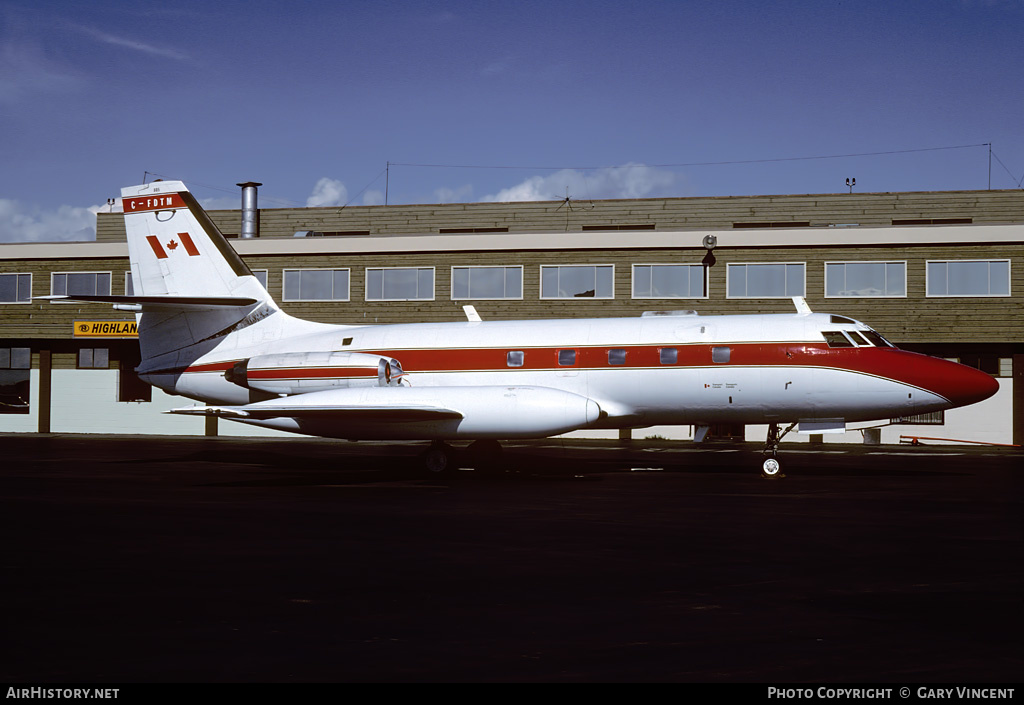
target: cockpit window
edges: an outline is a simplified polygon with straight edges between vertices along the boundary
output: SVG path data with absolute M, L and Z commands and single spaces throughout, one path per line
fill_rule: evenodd
M 854 347 L 853 343 L 840 331 L 825 331 L 823 334 L 827 343 L 830 348 L 847 348 Z
M 868 346 L 869 342 L 857 331 L 846 331 L 846 334 L 859 346 Z
M 882 336 L 873 330 L 864 330 L 860 332 L 877 347 L 896 347 Z
M 842 316 L 832 314 L 830 318 L 830 323 L 841 323 L 856 324 L 855 320 Z

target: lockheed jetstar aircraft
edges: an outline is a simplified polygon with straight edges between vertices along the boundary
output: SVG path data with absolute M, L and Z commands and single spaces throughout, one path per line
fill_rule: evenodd
M 331 325 L 299 320 L 284 312 L 250 271 L 181 181 L 158 181 L 121 190 L 134 288 L 133 296 L 70 296 L 75 300 L 110 303 L 137 314 L 142 361 L 137 370 L 143 380 L 166 391 L 206 403 L 169 413 L 215 416 L 267 428 L 342 439 L 431 440 L 424 457 L 430 470 L 451 468 L 454 451 L 445 441 L 468 440 L 497 453 L 500 439 L 542 438 L 581 429 L 606 429 L 693 424 L 701 441 L 711 423 L 769 424 L 763 469 L 769 476 L 779 472 L 777 453 L 780 438 L 798 424 L 805 433 L 844 429 L 845 424 L 938 411 L 975 403 L 996 393 L 997 381 L 983 372 L 948 361 L 897 349 L 871 328 L 845 316 L 814 313 L 798 298 L 795 314 L 703 316 L 692 313 L 600 319 L 480 321 L 471 309 L 467 321 L 384 325 Z

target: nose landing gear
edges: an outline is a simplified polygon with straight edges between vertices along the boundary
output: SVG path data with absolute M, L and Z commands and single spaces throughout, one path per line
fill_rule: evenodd
M 796 427 L 797 421 L 788 426 L 781 434 L 777 423 L 770 423 L 768 430 L 765 447 L 762 453 L 765 457 L 762 466 L 763 476 L 773 478 L 786 476 L 780 473 L 781 465 L 777 458 L 779 445 L 783 437 Z

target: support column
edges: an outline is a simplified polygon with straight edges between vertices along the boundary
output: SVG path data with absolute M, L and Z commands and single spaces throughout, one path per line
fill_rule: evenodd
M 52 351 L 42 348 L 39 352 L 39 396 L 37 408 L 37 432 L 42 433 L 51 433 L 51 425 L 52 369 Z
M 214 416 L 205 416 L 205 436 L 218 436 L 218 418 Z
M 1014 354 L 1012 358 L 1012 430 L 1013 444 L 1024 445 L 1024 354 Z

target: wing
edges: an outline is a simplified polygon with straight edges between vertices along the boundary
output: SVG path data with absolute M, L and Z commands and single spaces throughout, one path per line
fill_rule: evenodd
M 600 405 L 587 397 L 554 388 L 529 386 L 512 387 L 506 386 L 400 387 L 346 388 L 312 392 L 238 406 L 204 406 L 175 409 L 167 413 L 221 417 L 269 427 L 343 438 L 414 439 L 468 438 L 511 438 L 544 437 L 589 426 L 603 417 Z

